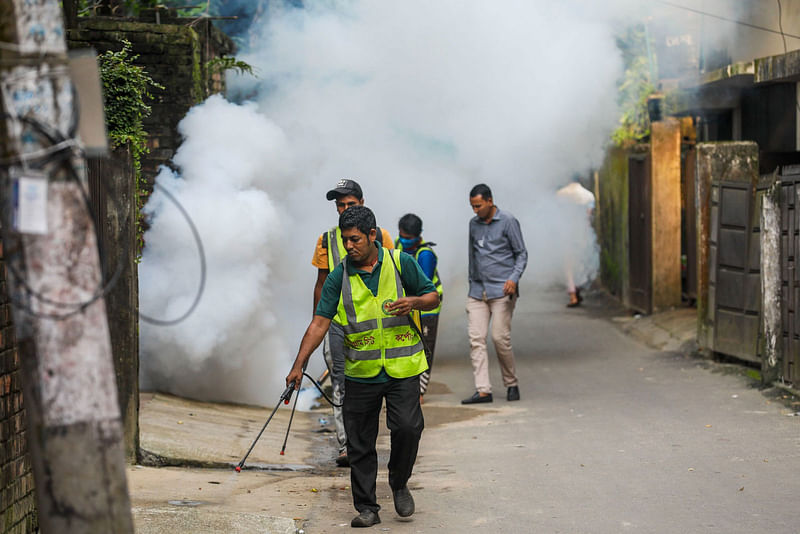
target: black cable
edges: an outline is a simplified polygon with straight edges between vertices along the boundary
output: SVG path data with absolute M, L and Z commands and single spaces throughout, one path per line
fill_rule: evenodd
M 101 282 L 91 298 L 82 302 L 69 302 L 55 301 L 36 291 L 27 283 L 24 277 L 16 268 L 13 261 L 7 262 L 7 267 L 9 271 L 27 295 L 45 303 L 59 307 L 76 308 L 68 312 L 56 314 L 36 312 L 28 305 L 11 296 L 11 303 L 35 317 L 56 320 L 63 320 L 81 312 L 95 302 L 109 293 L 117 284 L 124 268 L 121 256 L 113 274 L 104 286 Z M 69 145 L 50 153 L 30 158 L 34 161 L 44 159 L 44 161 L 33 168 L 40 168 L 48 164 L 59 163 L 67 172 L 68 177 L 77 185 L 97 237 L 96 217 L 88 194 L 84 188 L 82 181 L 75 170 L 70 158 L 74 156 L 74 146 Z M 32 127 L 54 147 L 67 141 L 63 135 L 40 121 L 29 117 L 17 117 L 6 113 L 2 113 L 3 118 L 22 122 Z M 106 195 L 115 203 L 116 207 L 120 207 L 117 199 L 110 195 Z M 105 272 L 105 258 L 101 256 L 101 265 Z M 72 121 L 71 130 L 76 127 L 76 122 Z M 106 183 L 101 184 L 107 188 Z M 12 210 L 4 210 L 10 213 Z
M 171 326 L 179 323 L 186 319 L 195 309 L 199 303 L 203 294 L 206 281 L 206 259 L 202 242 L 198 231 L 193 221 L 186 210 L 170 192 L 165 188 L 157 183 L 154 183 L 154 187 L 158 187 L 165 196 L 174 203 L 185 219 L 191 230 L 197 245 L 200 262 L 201 272 L 200 281 L 195 298 L 188 310 L 178 318 L 170 320 L 155 319 L 140 312 L 139 314 L 140 318 L 149 323 L 160 326 Z
M 783 30 L 782 21 L 782 9 L 781 0 L 777 0 L 778 12 L 778 19 L 779 27 L 782 39 L 784 51 L 784 55 L 788 55 L 788 50 L 786 40 L 786 36 Z M 794 96 L 794 100 L 796 108 L 800 113 L 800 102 L 798 102 L 797 91 L 795 87 Z
M 327 395 L 323 390 L 321 386 L 314 378 L 304 371 L 303 375 L 309 379 L 316 388 L 329 404 L 333 406 L 338 408 L 343 406 L 343 404 L 338 404 L 334 402 Z
M 62 320 L 81 312 L 96 301 L 108 294 L 118 282 L 124 267 L 122 260 L 123 254 L 117 263 L 116 268 L 108 283 L 100 287 L 91 298 L 83 302 L 63 302 L 50 299 L 29 286 L 20 272 L 14 267 L 13 262 L 7 262 L 8 270 L 20 284 L 27 295 L 50 305 L 67 308 L 76 308 L 64 313 L 56 314 L 36 312 L 29 306 L 12 297 L 12 303 L 35 317 L 57 320 Z M 171 326 L 182 322 L 195 310 L 203 294 L 206 280 L 206 261 L 203 244 L 196 226 L 186 210 L 168 190 L 156 183 L 155 187 L 159 188 L 178 209 L 186 220 L 197 244 L 201 268 L 201 278 L 197 293 L 192 304 L 186 312 L 176 319 L 164 320 L 154 318 L 140 312 L 140 317 L 146 322 L 160 326 Z M 96 217 L 88 195 L 80 179 L 68 158 L 72 156 L 72 147 L 66 147 L 46 156 L 46 160 L 41 165 L 57 162 L 62 153 L 68 156 L 62 160 L 69 176 L 78 186 L 93 225 Z M 27 117 L 14 117 L 4 112 L 3 117 L 23 122 L 31 126 L 54 146 L 62 142 L 64 136 L 37 120 Z M 112 195 L 105 195 L 117 204 L 118 200 Z M 125 240 L 125 251 L 129 250 L 130 244 Z M 107 188 L 106 184 L 101 180 L 102 186 Z M 95 236 L 99 232 L 95 226 Z M 35 160 L 42 158 L 31 158 Z
M 40 301 L 58 307 L 75 308 L 67 312 L 56 314 L 36 312 L 28 305 L 11 296 L 11 303 L 34 317 L 55 320 L 63 320 L 81 312 L 98 300 L 106 296 L 117 284 L 124 268 L 123 259 L 132 246 L 124 239 L 124 248 L 113 274 L 105 285 L 101 284 L 91 298 L 83 302 L 69 303 L 53 300 L 31 288 L 12 261 L 6 263 L 9 271 L 28 296 Z M 160 326 L 170 326 L 180 323 L 193 313 L 203 295 L 206 279 L 206 261 L 203 244 L 196 226 L 186 210 L 168 190 L 156 183 L 153 187 L 158 187 L 179 210 L 189 225 L 198 248 L 201 270 L 201 278 L 196 296 L 188 310 L 178 318 L 169 320 L 156 319 L 140 312 L 140 318 L 146 322 Z M 97 237 L 99 233 L 95 223 L 96 218 L 89 196 L 82 183 L 69 158 L 73 156 L 73 146 L 66 146 L 53 152 L 30 158 L 31 162 L 44 159 L 35 169 L 48 164 L 60 162 L 79 189 Z M 61 133 L 38 120 L 28 117 L 18 117 L 2 112 L 2 118 L 23 122 L 31 126 L 53 146 L 63 143 L 67 140 Z M 117 197 L 106 194 L 114 202 L 118 212 L 122 213 Z M 77 128 L 77 120 L 72 120 L 69 130 L 74 132 Z M 100 254 L 102 271 L 105 272 L 105 256 Z M 108 194 L 107 186 L 103 180 L 99 181 Z M 73 104 L 73 115 L 77 109 L 77 104 Z M 12 210 L 3 210 L 9 214 Z
M 92 298 L 89 300 L 81 302 L 64 302 L 51 299 L 36 291 L 28 285 L 24 278 L 16 269 L 13 264 L 9 264 L 9 270 L 22 286 L 26 292 L 38 300 L 54 306 L 68 308 L 78 308 L 78 312 L 94 302 L 99 298 L 103 297 L 109 293 L 115 286 L 118 281 L 124 267 L 122 259 L 126 254 L 124 253 L 118 261 L 114 272 L 107 283 L 104 285 L 99 285 Z M 73 177 L 81 191 L 81 195 L 87 207 L 91 221 L 94 227 L 96 221 L 96 217 L 89 197 L 82 185 L 78 176 L 69 160 L 65 158 L 66 163 L 64 166 Z M 101 267 L 105 273 L 105 256 L 101 254 Z M 107 194 L 106 197 L 111 198 L 118 209 L 120 206 L 116 198 Z M 107 187 L 104 182 L 100 180 L 106 190 L 108 192 Z M 97 236 L 97 229 L 95 226 L 95 235 Z M 123 252 L 127 252 L 128 246 Z
M 124 266 L 122 258 L 127 254 L 123 254 L 117 262 L 116 269 L 105 285 L 102 284 L 102 277 L 98 288 L 90 299 L 77 303 L 69 303 L 53 300 L 34 290 L 26 281 L 21 273 L 17 270 L 12 261 L 6 263 L 8 270 L 19 284 L 27 295 L 40 301 L 57 307 L 74 308 L 74 309 L 60 314 L 36 312 L 29 306 L 10 295 L 11 303 L 35 317 L 56 320 L 63 320 L 81 312 L 98 300 L 106 296 L 119 282 Z M 77 178 L 79 187 L 90 214 L 90 219 L 94 225 L 95 221 L 93 211 L 85 191 Z M 70 173 L 77 175 L 72 167 L 71 162 L 66 165 Z M 105 259 L 101 254 L 101 266 L 105 272 Z M 97 236 L 97 231 L 95 227 L 95 236 Z
M 791 34 L 784 34 L 781 30 L 780 32 L 773 29 L 757 25 L 734 19 L 730 19 L 725 17 L 700 10 L 677 4 L 664 0 L 654 0 L 655 2 L 676 8 L 681 9 L 728 22 L 772 33 L 779 34 L 798 39 L 800 39 L 800 36 Z

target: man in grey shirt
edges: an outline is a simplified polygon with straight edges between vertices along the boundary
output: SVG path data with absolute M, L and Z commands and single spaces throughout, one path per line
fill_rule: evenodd
M 491 319 L 491 332 L 507 393 L 507 401 L 517 401 L 520 397 L 511 340 L 511 321 L 518 293 L 518 284 L 527 264 L 527 251 L 523 240 L 519 222 L 512 214 L 501 210 L 494 204 L 490 188 L 484 184 L 478 184 L 470 192 L 470 203 L 476 216 L 471 219 L 469 225 L 469 290 L 467 308 L 471 354 L 476 392 L 469 398 L 462 400 L 462 404 L 488 403 L 493 401 L 488 365 L 488 355 L 486 341 Z

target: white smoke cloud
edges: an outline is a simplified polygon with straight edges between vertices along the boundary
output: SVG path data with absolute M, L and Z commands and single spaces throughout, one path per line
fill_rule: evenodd
M 437 358 L 467 352 L 463 307 L 466 292 L 467 222 L 472 215 L 467 196 L 472 186 L 483 181 L 492 187 L 497 205 L 519 217 L 531 256 L 521 286 L 523 298 L 534 298 L 533 288 L 563 284 L 563 256 L 567 247 L 553 240 L 554 231 L 586 223 L 585 217 L 576 220 L 555 207 L 555 191 L 575 174 L 600 164 L 608 137 L 618 118 L 616 82 L 623 71 L 609 13 L 573 2 L 443 2 L 316 2 L 306 9 L 276 11 L 256 47 L 242 58 L 257 67 L 261 79 L 241 78 L 230 84 L 238 94 L 258 95 L 259 109 L 283 128 L 295 148 L 302 151 L 299 173 L 305 188 L 284 193 L 287 205 L 308 207 L 319 216 L 297 218 L 294 226 L 303 237 L 295 252 L 307 266 L 315 237 L 336 222 L 336 212 L 323 195 L 341 177 L 358 179 L 364 190 L 366 204 L 376 212 L 379 223 L 396 235 L 396 222 L 405 212 L 415 212 L 424 220 L 424 236 L 436 242 L 446 294 Z M 311 284 L 292 283 L 292 290 L 310 293 Z
M 157 327 L 141 323 L 142 385 L 194 397 L 261 403 L 268 399 L 262 392 L 281 385 L 274 377 L 285 369 L 289 351 L 275 316 L 281 311 L 272 300 L 270 286 L 273 282 L 271 270 L 285 244 L 281 221 L 283 216 L 268 192 L 271 183 L 282 183 L 291 178 L 289 152 L 284 134 L 265 117 L 257 113 L 254 106 L 236 106 L 217 95 L 191 111 L 178 127 L 185 138 L 174 159 L 181 175 L 163 168 L 156 183 L 172 192 L 191 215 L 201 235 L 207 258 L 208 279 L 200 305 L 186 321 L 172 327 Z M 144 314 L 171 320 L 183 314 L 190 306 L 199 285 L 199 257 L 187 223 L 157 188 L 146 206 L 152 218 L 140 269 L 140 306 Z
M 484 181 L 493 189 L 496 204 L 519 217 L 529 252 L 529 266 L 521 282 L 522 298 L 536 298 L 535 291 L 563 283 L 563 259 L 569 240 L 553 238 L 574 225 L 586 225 L 585 217 L 575 217 L 555 203 L 555 192 L 573 176 L 601 163 L 608 137 L 618 119 L 616 83 L 623 70 L 613 31 L 637 2 L 604 3 L 509 0 L 502 2 L 425 1 L 383 2 L 333 0 L 309 3 L 304 9 L 273 9 L 266 25 L 248 40 L 254 47 L 239 57 L 258 68 L 259 78 L 229 79 L 231 93 L 255 101 L 242 107 L 215 96 L 193 110 L 180 125 L 186 139 L 175 158 L 180 177 L 165 169 L 158 182 L 173 190 L 198 223 L 209 260 L 209 278 L 202 304 L 189 320 L 171 329 L 142 326 L 142 367 L 146 385 L 190 396 L 270 404 L 274 403 L 312 313 L 312 291 L 317 272 L 309 263 L 317 237 L 337 222 L 337 213 L 324 194 L 341 178 L 357 179 L 380 224 L 396 236 L 396 222 L 406 212 L 416 212 L 424 221 L 424 237 L 436 242 L 446 294 L 436 358 L 468 354 L 464 310 L 466 292 L 468 196 L 471 186 Z M 190 303 L 197 284 L 197 255 L 184 221 L 156 192 L 147 207 L 154 215 L 141 268 L 141 309 L 150 315 L 178 316 Z M 322 358 L 314 356 L 311 370 L 321 370 Z

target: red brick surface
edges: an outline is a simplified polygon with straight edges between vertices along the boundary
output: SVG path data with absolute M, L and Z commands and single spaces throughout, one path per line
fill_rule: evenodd
M 19 357 L 16 348 L 12 319 L 11 307 L 8 299 L 2 242 L 0 239 L 0 533 L 5 534 L 25 534 L 39 531 L 35 502 L 33 477 L 28 449 Z

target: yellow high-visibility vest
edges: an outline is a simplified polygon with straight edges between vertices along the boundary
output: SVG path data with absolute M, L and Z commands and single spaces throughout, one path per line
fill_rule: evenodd
M 419 255 L 424 249 L 431 252 L 437 260 L 437 266 L 434 270 L 433 277 L 431 281 L 435 287 L 440 299 L 439 305 L 433 310 L 422 312 L 422 315 L 426 315 L 439 314 L 441 310 L 443 293 L 443 287 L 438 272 L 438 257 L 432 248 L 433 247 L 428 246 L 425 241 L 421 241 L 414 254 L 415 260 L 418 261 Z M 404 247 L 398 238 L 395 242 L 395 249 L 402 251 Z
M 332 228 L 326 233 L 328 257 L 328 262 L 329 272 L 332 272 L 337 265 L 344 259 L 347 254 L 341 235 L 341 232 L 338 226 Z
M 410 325 L 408 317 L 390 315 L 384 312 L 383 304 L 397 299 L 405 295 L 400 276 L 399 252 L 383 248 L 383 257 L 377 295 L 373 295 L 358 274 L 347 275 L 347 258 L 344 258 L 342 288 L 336 316 L 332 319 L 343 327 L 344 333 L 345 375 L 356 378 L 369 378 L 378 375 L 383 367 L 392 378 L 405 378 L 415 376 L 428 369 L 423 344 L 416 330 Z

